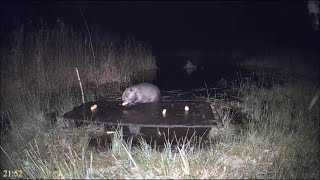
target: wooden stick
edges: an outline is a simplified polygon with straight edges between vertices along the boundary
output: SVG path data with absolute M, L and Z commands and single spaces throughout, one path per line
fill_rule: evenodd
M 82 97 L 82 101 L 84 105 L 85 102 L 84 95 L 81 81 L 77 67 L 75 68 L 77 75 L 78 79 L 81 91 Z

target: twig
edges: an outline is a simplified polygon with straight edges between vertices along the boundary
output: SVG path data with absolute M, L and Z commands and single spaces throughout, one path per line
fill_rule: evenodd
M 75 69 L 77 74 L 78 79 L 81 91 L 82 97 L 82 101 L 84 105 L 85 102 L 84 95 L 81 81 L 78 70 L 77 66 Z
M 309 108 L 310 111 L 319 98 L 320 94 L 320 88 L 318 88 L 313 98 L 310 103 Z
M 15 167 L 16 168 L 18 167 L 16 165 L 7 153 L 2 147 L 1 145 L 0 147 L 1 149 L 8 158 L 10 161 Z
M 80 11 L 83 19 L 86 26 L 87 32 L 88 32 L 89 40 L 89 44 L 91 48 L 94 60 L 96 59 L 95 56 L 95 54 L 93 48 L 91 36 L 88 26 L 88 25 L 85 19 L 82 11 L 80 7 Z

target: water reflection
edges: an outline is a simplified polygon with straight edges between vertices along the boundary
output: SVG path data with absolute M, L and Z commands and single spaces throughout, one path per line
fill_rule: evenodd
M 193 71 L 197 70 L 197 65 L 195 65 L 189 60 L 188 60 L 184 67 L 183 67 L 186 72 L 189 76 L 191 75 Z
M 224 78 L 228 80 L 237 78 L 236 70 L 234 66 L 230 64 L 228 60 L 221 58 L 219 61 L 218 57 L 211 57 L 209 60 L 208 58 L 204 61 L 199 60 L 197 64 L 191 60 L 189 61 L 171 58 L 166 57 L 165 60 L 157 59 L 159 61 L 157 65 L 160 68 L 153 70 L 141 71 L 137 73 L 130 77 L 132 84 L 137 84 L 143 82 L 147 82 L 152 83 L 158 86 L 162 90 L 169 91 L 173 90 L 177 90 L 188 91 L 194 89 L 201 88 L 205 87 L 205 83 L 209 87 L 216 87 L 221 78 Z

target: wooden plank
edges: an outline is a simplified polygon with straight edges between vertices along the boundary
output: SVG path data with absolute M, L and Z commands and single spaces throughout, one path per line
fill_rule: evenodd
M 103 135 L 93 135 L 89 144 L 96 147 L 100 146 L 102 144 L 110 144 L 112 140 L 112 133 L 119 125 L 123 127 L 123 137 L 127 140 L 133 137 L 132 142 L 134 144 L 139 144 L 139 138 L 143 137 L 148 143 L 160 146 L 169 140 L 173 140 L 174 144 L 179 144 L 179 139 L 184 138 L 189 139 L 196 136 L 204 140 L 207 136 L 209 131 L 212 127 L 220 125 L 219 120 L 215 119 L 213 112 L 209 103 L 200 101 L 176 100 L 174 101 L 171 100 L 158 103 L 153 103 L 134 105 L 136 106 L 123 107 L 119 101 L 99 102 L 88 102 L 76 107 L 71 111 L 62 116 L 65 118 L 81 123 L 88 124 L 92 123 L 97 124 L 103 124 L 105 127 L 105 131 Z M 167 110 L 166 116 L 162 114 L 163 108 Z M 185 106 L 189 106 L 189 111 L 185 111 Z M 96 109 L 91 110 L 92 106 Z
M 125 107 L 121 106 L 121 102 L 88 102 L 77 107 L 76 107 L 71 111 L 62 116 L 65 118 L 72 119 L 81 122 L 93 122 L 111 125 L 121 124 L 125 126 L 132 125 L 137 125 L 143 127 L 164 127 L 168 128 L 191 127 L 196 127 L 203 128 L 218 125 L 218 120 L 214 116 L 209 103 L 193 101 L 169 101 L 167 102 L 140 104 L 133 106 Z M 185 106 L 189 106 L 189 111 L 185 111 Z M 163 109 L 166 109 L 166 114 L 162 115 Z M 95 110 L 91 110 L 92 106 L 96 106 Z

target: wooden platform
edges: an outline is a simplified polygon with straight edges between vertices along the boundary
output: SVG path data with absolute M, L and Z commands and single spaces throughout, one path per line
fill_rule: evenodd
M 112 102 L 88 102 L 76 107 L 71 111 L 63 115 L 64 118 L 76 121 L 78 123 L 93 123 L 104 124 L 107 131 L 112 131 L 120 124 L 123 128 L 124 137 L 127 137 L 141 135 L 148 141 L 156 141 L 158 145 L 169 139 L 195 136 L 206 136 L 210 128 L 219 125 L 219 120 L 215 119 L 215 118 L 209 103 L 198 101 L 174 100 L 176 101 L 168 101 L 157 103 L 137 104 L 139 105 L 125 107 L 121 105 L 121 102 L 114 101 Z M 189 106 L 189 110 L 185 111 L 185 106 Z M 166 113 L 162 114 L 164 109 L 166 109 Z

